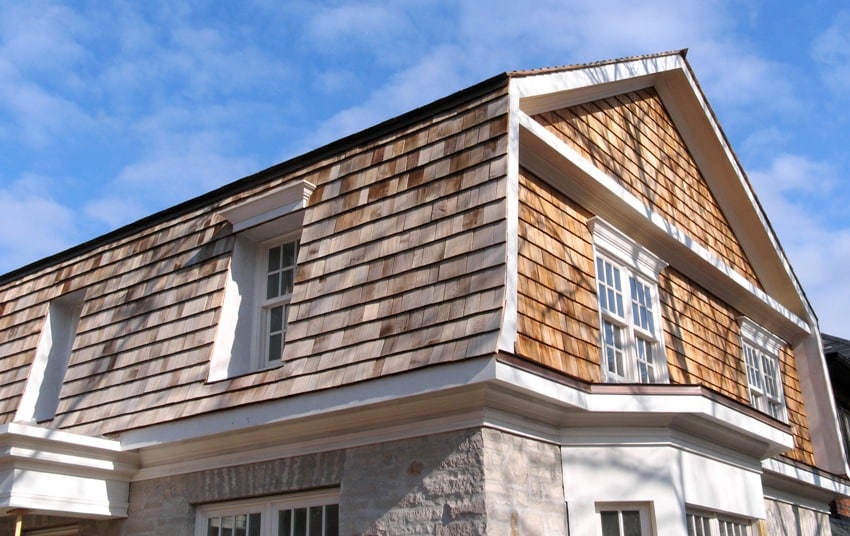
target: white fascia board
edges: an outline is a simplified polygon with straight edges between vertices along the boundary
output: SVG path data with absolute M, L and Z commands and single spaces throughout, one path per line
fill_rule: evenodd
M 86 436 L 19 423 L 10 423 L 0 426 L 0 509 L 20 508 L 33 511 L 85 517 L 126 517 L 130 478 L 138 468 L 138 454 L 121 450 L 120 442 Z
M 537 113 L 610 96 L 651 86 L 656 75 L 668 71 L 686 69 L 685 59 L 678 52 L 667 55 L 626 60 L 546 73 L 512 77 L 510 91 L 521 99 L 521 109 L 531 115 Z
M 762 461 L 762 468 L 765 473 L 770 473 L 775 476 L 790 480 L 795 484 L 802 483 L 823 492 L 836 496 L 850 497 L 850 482 L 837 478 L 830 474 L 819 472 L 794 464 L 789 463 L 777 458 L 770 458 Z
M 785 323 L 795 326 L 796 335 L 792 339 L 799 340 L 800 336 L 810 334 L 811 330 L 808 324 L 770 296 L 751 283 L 742 275 L 661 215 L 642 203 L 638 198 L 560 139 L 524 112 L 518 111 L 521 134 L 532 135 L 540 147 L 548 148 L 548 155 L 541 155 L 545 159 L 557 158 L 561 162 L 544 162 L 553 173 L 564 175 L 573 170 L 583 175 L 593 191 L 588 193 L 598 204 L 589 208 L 599 210 L 599 206 L 614 206 L 613 212 L 618 212 L 620 218 L 627 219 L 641 228 L 644 235 L 666 238 L 666 241 L 656 240 L 641 245 L 650 249 L 672 264 L 669 252 L 660 249 L 663 244 L 675 243 L 679 249 L 685 249 L 689 257 L 699 259 L 701 265 L 694 268 L 675 266 L 691 277 L 698 278 L 693 276 L 695 271 L 709 269 L 713 271 L 727 287 L 733 288 L 735 292 L 743 291 L 771 311 Z M 541 168 L 535 169 L 530 155 L 523 154 L 533 172 L 541 173 Z M 564 185 L 554 184 L 564 191 Z M 788 329 L 781 330 L 787 337 Z M 714 291 L 719 289 L 708 287 Z
M 689 394 L 685 391 L 689 386 L 670 386 L 677 392 L 644 394 L 637 392 L 605 393 L 589 393 L 555 381 L 503 363 L 496 363 L 496 379 L 514 389 L 520 389 L 528 396 L 546 399 L 557 404 L 583 410 L 593 413 L 647 415 L 651 414 L 684 416 L 689 415 L 698 416 L 747 436 L 754 437 L 771 445 L 770 451 L 782 452 L 794 448 L 793 436 L 788 432 L 702 395 L 700 391 L 694 390 Z

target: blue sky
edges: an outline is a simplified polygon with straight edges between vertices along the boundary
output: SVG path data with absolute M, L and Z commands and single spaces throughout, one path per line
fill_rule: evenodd
M 8 271 L 91 238 L 504 71 L 577 63 L 685 48 L 696 75 L 740 159 L 820 319 L 823 331 L 850 338 L 850 162 L 850 7 L 839 1 L 698 0 L 480 1 L 321 2 L 317 1 L 16 1 L 0 0 L 0 273 Z

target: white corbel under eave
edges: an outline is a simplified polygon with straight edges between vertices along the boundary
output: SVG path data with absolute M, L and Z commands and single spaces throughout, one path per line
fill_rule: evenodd
M 138 468 L 138 456 L 134 453 L 122 451 L 117 441 L 91 437 L 19 423 L 10 423 L 0 426 L 0 513 L 7 513 L 11 510 L 20 510 L 40 514 L 56 514 L 73 517 L 98 518 L 126 517 L 129 497 L 129 481 Z

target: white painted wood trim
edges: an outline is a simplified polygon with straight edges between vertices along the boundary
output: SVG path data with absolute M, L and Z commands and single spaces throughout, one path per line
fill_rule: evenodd
M 654 390 L 634 390 L 626 386 L 595 393 L 549 379 L 492 358 L 478 358 L 300 396 L 221 411 L 189 419 L 126 432 L 120 438 L 123 450 L 140 450 L 141 467 L 133 480 L 141 480 L 181 473 L 281 458 L 482 426 L 488 426 L 550 442 L 559 442 L 565 411 L 600 421 L 592 415 L 650 417 L 662 423 L 675 416 L 695 429 L 703 427 L 708 435 L 723 430 L 763 455 L 772 455 L 793 448 L 793 437 L 788 431 L 707 397 L 701 389 L 690 386 L 667 386 Z M 196 454 L 189 460 L 184 456 L 187 448 Z M 554 417 L 547 424 L 544 412 Z M 317 425 L 324 431 L 319 436 L 315 433 Z M 350 426 L 353 418 L 359 426 Z
M 505 302 L 502 313 L 502 323 L 498 345 L 499 350 L 514 354 L 517 339 L 518 295 L 518 269 L 519 183 L 519 122 L 517 113 L 519 109 L 519 98 L 511 88 L 509 88 L 508 140 L 507 159 L 506 196 L 506 265 Z
M 23 509 L 39 512 L 50 512 L 73 516 L 102 517 L 123 517 L 127 514 L 130 478 L 138 470 L 138 454 L 121 450 L 120 442 L 16 423 L 0 426 L 0 471 L 4 477 L 0 481 L 0 510 Z

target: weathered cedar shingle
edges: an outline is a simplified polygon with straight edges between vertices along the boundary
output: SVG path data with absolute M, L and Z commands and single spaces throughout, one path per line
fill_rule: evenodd
M 535 117 L 547 128 L 576 149 L 602 170 L 617 180 L 644 203 L 678 226 L 738 271 L 758 287 L 759 283 L 751 266 L 671 120 L 654 89 L 643 90 L 541 114 Z

